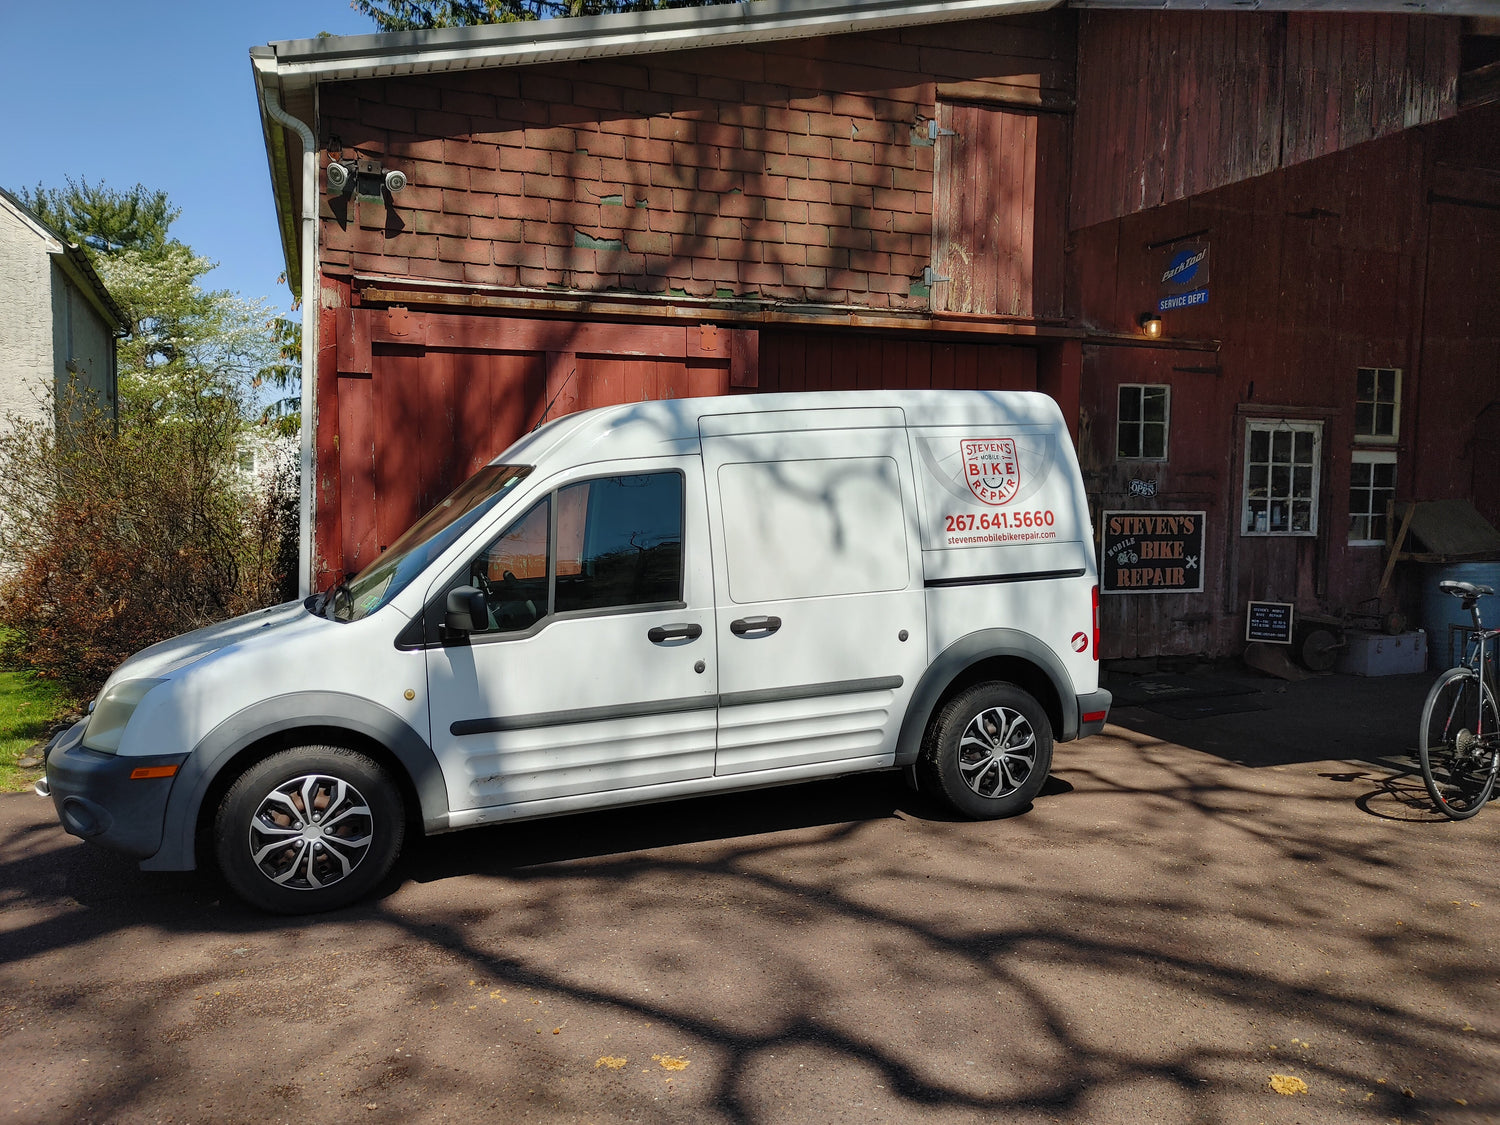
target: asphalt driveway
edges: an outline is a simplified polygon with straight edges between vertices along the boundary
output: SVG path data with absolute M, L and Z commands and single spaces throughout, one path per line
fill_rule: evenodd
M 374 901 L 330 916 L 289 921 L 249 913 L 205 876 L 151 876 L 65 836 L 41 798 L 0 796 L 0 1120 L 48 1122 L 521 1121 L 1491 1122 L 1500 1117 L 1500 805 L 1460 825 L 1436 819 L 1405 756 L 1426 679 L 1327 678 L 1293 685 L 1251 680 L 1243 710 L 1201 715 L 1122 707 L 1104 736 L 1058 748 L 1052 782 L 1029 814 L 1000 823 L 957 823 L 886 775 L 456 834 L 414 846 Z

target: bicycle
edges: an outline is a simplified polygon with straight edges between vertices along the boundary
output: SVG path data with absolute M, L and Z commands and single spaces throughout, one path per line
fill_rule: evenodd
M 1439 582 L 1440 591 L 1462 599 L 1462 607 L 1470 612 L 1474 626 L 1461 661 L 1438 678 L 1430 690 L 1423 707 L 1419 740 L 1419 759 L 1425 785 L 1438 810 L 1453 820 L 1465 819 L 1476 814 L 1492 796 L 1500 763 L 1500 714 L 1491 685 L 1492 674 L 1489 642 L 1500 636 L 1500 629 L 1485 630 L 1478 606 L 1479 598 L 1495 593 L 1490 587 L 1452 580 Z

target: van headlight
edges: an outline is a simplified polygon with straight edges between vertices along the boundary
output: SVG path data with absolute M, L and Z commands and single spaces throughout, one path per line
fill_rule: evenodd
M 117 753 L 124 730 L 137 706 L 148 692 L 165 681 L 161 679 L 138 679 L 122 681 L 112 686 L 95 701 L 82 741 L 84 746 L 95 751 L 112 754 Z

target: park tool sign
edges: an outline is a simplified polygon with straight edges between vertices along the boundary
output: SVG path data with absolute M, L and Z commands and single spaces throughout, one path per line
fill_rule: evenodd
M 1205 240 L 1178 244 L 1167 252 L 1160 280 L 1161 292 L 1158 303 L 1158 313 L 1206 304 L 1209 297 L 1209 245 Z

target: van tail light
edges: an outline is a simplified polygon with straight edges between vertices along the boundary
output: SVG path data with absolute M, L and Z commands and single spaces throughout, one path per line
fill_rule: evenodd
M 1096 663 L 1099 659 L 1099 645 L 1100 641 L 1099 620 L 1099 587 L 1096 583 L 1092 588 L 1092 645 L 1093 657 Z

